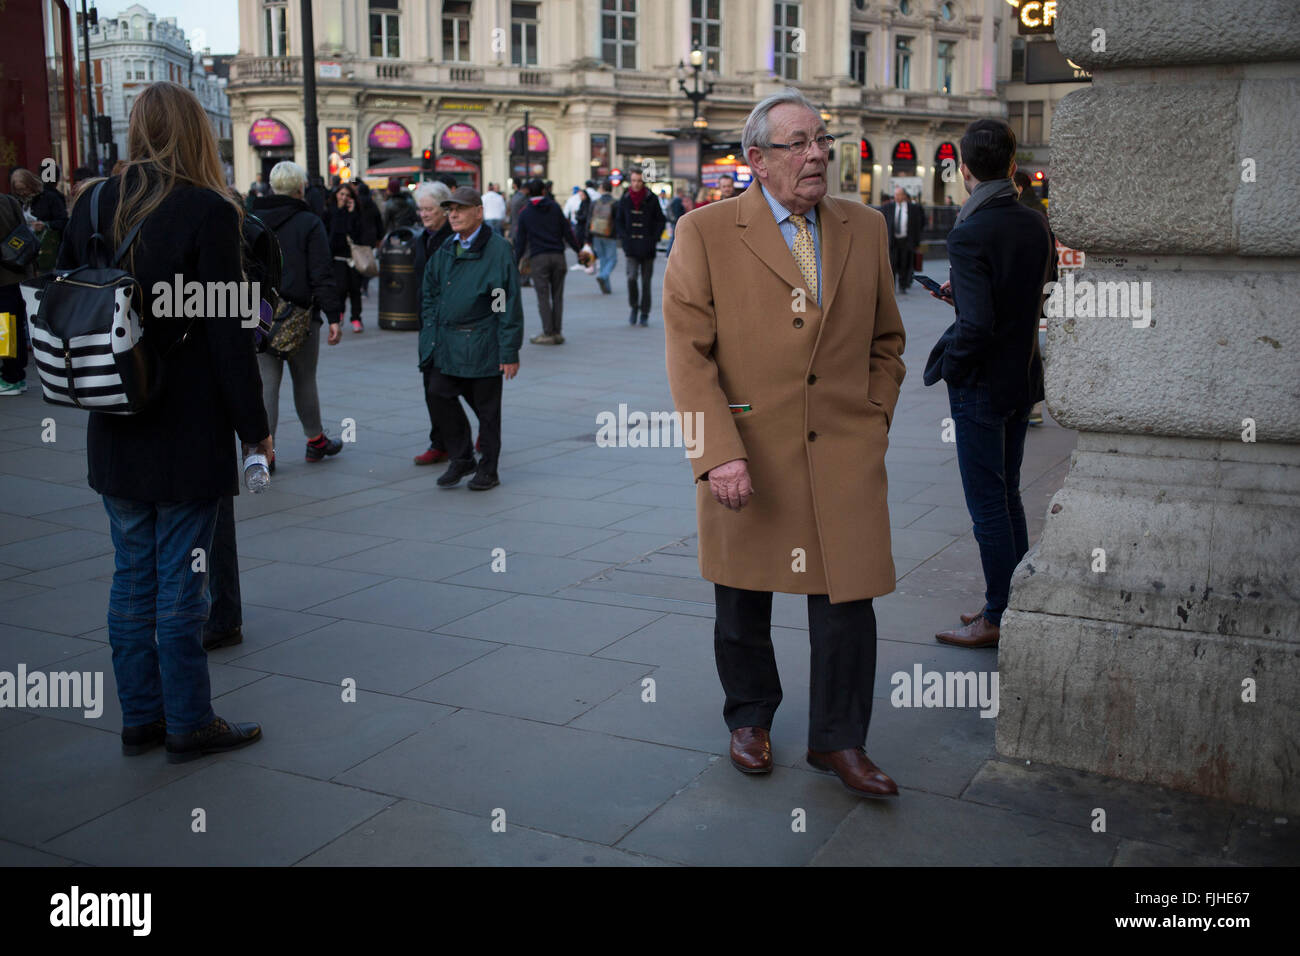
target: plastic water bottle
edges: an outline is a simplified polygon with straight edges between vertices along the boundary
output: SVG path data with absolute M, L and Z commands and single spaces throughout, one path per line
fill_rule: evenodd
M 249 493 L 257 494 L 265 490 L 270 485 L 270 475 L 268 467 L 268 458 L 264 455 L 256 453 L 247 456 L 243 461 L 245 483 Z

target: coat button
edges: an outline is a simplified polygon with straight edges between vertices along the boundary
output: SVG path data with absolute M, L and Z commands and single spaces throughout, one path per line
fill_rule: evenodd
M 814 431 L 810 431 L 808 434 L 808 439 L 811 443 L 811 441 L 815 441 L 817 437 L 817 433 Z
M 815 383 L 818 377 L 814 374 L 810 374 L 807 379 L 807 384 L 811 385 Z
M 797 329 L 802 328 L 805 322 L 800 318 L 796 317 L 793 321 L 793 326 Z

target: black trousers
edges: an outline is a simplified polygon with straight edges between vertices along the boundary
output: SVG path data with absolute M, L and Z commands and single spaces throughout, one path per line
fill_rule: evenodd
M 564 287 L 568 269 L 564 253 L 539 253 L 530 257 L 532 283 L 536 292 L 543 333 L 549 335 L 562 334 Z
M 347 263 L 336 258 L 333 262 L 335 284 L 339 293 L 339 300 L 345 307 L 349 301 L 351 305 L 352 320 L 361 320 L 362 314 L 361 292 L 362 287 L 360 274 Z M 337 318 L 342 319 L 345 310 L 341 310 Z
M 811 659 L 808 747 L 817 751 L 834 751 L 864 746 L 871 714 L 876 662 L 876 624 L 871 599 L 831 604 L 827 595 L 808 595 L 808 607 Z M 772 593 L 739 589 L 715 583 L 715 658 L 725 697 L 723 716 L 730 731 L 751 725 L 769 729 L 783 696 L 771 638 Z
M 204 636 L 229 631 L 242 625 L 242 609 L 233 504 L 233 495 L 220 498 L 208 568 L 208 582 L 211 600 L 209 616 L 204 628 Z
M 474 460 L 474 442 L 469 422 L 459 399 L 464 397 L 478 418 L 481 448 L 479 469 L 493 476 L 497 475 L 501 444 L 500 435 L 503 375 L 480 378 L 464 378 L 445 375 L 431 365 L 424 369 L 426 404 L 433 420 L 436 434 L 441 440 L 450 460 Z
M 915 261 L 914 256 L 915 248 L 909 240 L 890 236 L 890 261 L 899 289 L 906 289 L 911 285 Z
M 642 317 L 648 316 L 651 306 L 651 285 L 655 264 L 655 256 L 643 257 L 635 257 L 625 254 L 629 305 L 633 309 L 638 309 Z M 638 276 L 641 280 L 638 290 Z

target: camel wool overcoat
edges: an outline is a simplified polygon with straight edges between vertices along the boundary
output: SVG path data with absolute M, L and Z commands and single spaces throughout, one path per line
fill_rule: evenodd
M 828 595 L 833 604 L 891 593 L 897 583 L 891 554 L 885 462 L 889 428 L 905 372 L 902 356 L 906 336 L 894 295 L 885 219 L 864 204 L 827 197 L 815 206 L 821 253 L 821 301 L 811 294 L 757 182 L 740 196 L 696 209 L 678 220 L 663 290 L 667 373 L 676 411 L 698 423 L 697 456 L 689 459 L 696 480 L 700 567 L 704 579 L 749 590 Z M 713 499 L 706 476 L 714 466 L 745 458 L 755 493 L 740 511 L 732 511 Z

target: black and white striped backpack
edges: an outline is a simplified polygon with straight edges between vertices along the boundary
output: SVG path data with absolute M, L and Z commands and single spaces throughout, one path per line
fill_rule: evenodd
M 131 415 L 142 411 L 156 396 L 161 386 L 161 362 L 155 349 L 145 339 L 136 303 L 143 301 L 139 284 L 133 275 L 119 266 L 143 223 L 133 226 L 110 260 L 103 258 L 108 242 L 99 231 L 99 198 L 104 185 L 101 181 L 90 194 L 92 235 L 85 253 L 89 264 L 70 270 L 52 272 L 21 284 L 28 315 L 30 342 L 46 402 L 113 414 Z

